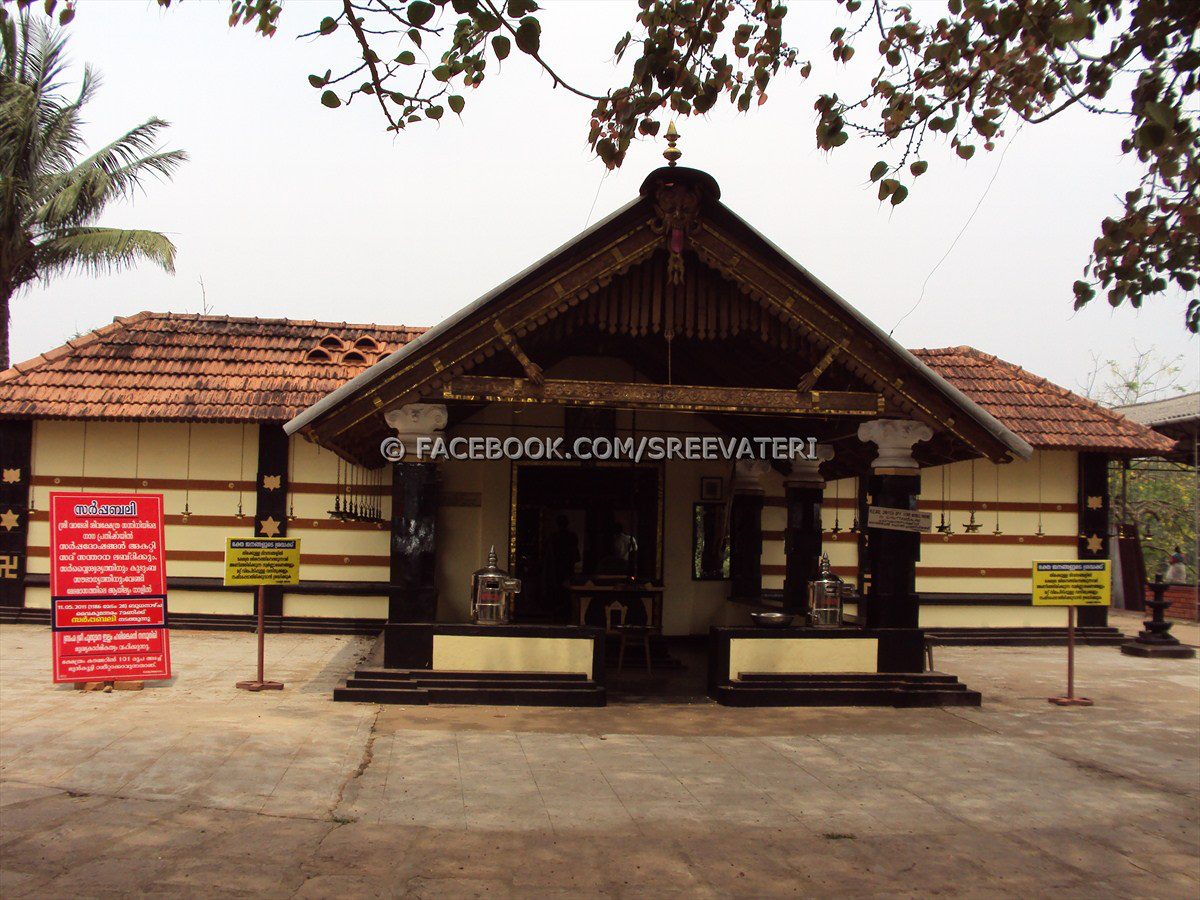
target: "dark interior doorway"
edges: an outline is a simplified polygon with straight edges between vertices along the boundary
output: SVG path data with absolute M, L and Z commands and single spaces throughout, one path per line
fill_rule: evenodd
M 522 593 L 516 607 L 516 620 L 523 622 L 569 623 L 570 599 L 566 585 L 573 579 L 633 577 L 644 581 L 658 578 L 660 526 L 660 471 L 654 467 L 608 467 L 529 465 L 516 468 L 515 575 L 523 580 Z

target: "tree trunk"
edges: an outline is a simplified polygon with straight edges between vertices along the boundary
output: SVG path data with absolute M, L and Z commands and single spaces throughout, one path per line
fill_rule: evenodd
M 9 335 L 10 323 L 10 301 L 14 292 L 8 288 L 0 286 L 0 372 L 10 367 Z

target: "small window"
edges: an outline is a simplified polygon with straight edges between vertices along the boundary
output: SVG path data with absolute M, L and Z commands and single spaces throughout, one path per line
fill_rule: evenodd
M 306 360 L 312 362 L 318 362 L 325 363 L 332 362 L 332 358 L 328 352 L 320 347 L 317 347 L 310 350 L 306 355 Z
M 728 580 L 730 576 L 730 553 L 727 523 L 727 508 L 725 503 L 694 503 L 693 524 L 693 564 L 692 579 L 699 581 Z
M 369 336 L 363 336 L 355 340 L 354 347 L 365 353 L 371 353 L 378 352 L 379 346 L 375 340 Z
M 343 341 L 335 335 L 330 334 L 321 339 L 319 346 L 329 350 L 341 350 L 345 345 Z
M 350 350 L 343 354 L 341 358 L 343 363 L 354 364 L 359 364 L 366 363 L 367 361 L 366 357 L 360 352 L 356 350 Z

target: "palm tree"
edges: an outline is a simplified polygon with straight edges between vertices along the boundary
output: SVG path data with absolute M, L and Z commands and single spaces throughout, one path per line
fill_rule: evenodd
M 168 238 L 158 232 L 101 227 L 93 223 L 111 201 L 132 196 L 150 174 L 166 179 L 187 156 L 181 151 L 157 151 L 157 136 L 168 124 L 154 117 L 88 156 L 81 135 L 81 109 L 93 97 L 99 81 L 90 67 L 85 67 L 78 94 L 72 99 L 64 95 L 65 39 L 57 29 L 27 15 L 16 16 L 0 8 L 0 282 L 0 371 L 9 366 L 9 313 L 12 296 L 33 281 L 72 271 L 113 272 L 144 258 L 173 273 L 175 247 Z

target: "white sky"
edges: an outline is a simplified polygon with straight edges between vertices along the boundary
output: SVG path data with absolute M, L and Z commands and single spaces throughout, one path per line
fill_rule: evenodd
M 149 0 L 83 0 L 71 30 L 71 56 L 99 68 L 105 81 L 90 111 L 90 138 L 97 144 L 154 114 L 173 122 L 166 146 L 186 149 L 192 157 L 172 183 L 155 184 L 131 206 L 114 207 L 104 223 L 166 231 L 178 246 L 178 271 L 173 278 L 147 265 L 117 276 L 64 278 L 16 298 L 13 311 L 12 358 L 17 362 L 62 343 L 75 333 L 140 310 L 201 312 L 201 277 L 212 313 L 432 325 L 572 236 L 591 222 L 633 198 L 645 174 L 661 163 L 661 141 L 636 146 L 621 171 L 609 175 L 586 147 L 588 102 L 549 89 L 549 80 L 515 50 L 503 73 L 469 94 L 463 122 L 452 116 L 392 138 L 368 97 L 333 112 L 322 108 L 305 77 L 349 57 L 339 35 L 314 42 L 294 40 L 332 9 L 328 2 L 290 0 L 275 39 L 227 28 L 227 0 L 188 0 L 165 12 Z M 1076 390 L 1092 367 L 1092 354 L 1125 361 L 1137 346 L 1183 357 L 1188 384 L 1198 381 L 1199 345 L 1182 327 L 1185 299 L 1178 293 L 1139 310 L 1110 310 L 1102 300 L 1074 315 L 1070 292 L 1103 216 L 1112 213 L 1137 172 L 1119 153 L 1122 122 L 1080 114 L 1025 128 L 1014 141 L 980 210 L 895 335 L 908 348 L 970 344 Z M 963 164 L 945 146 L 927 147 L 930 169 L 900 208 L 881 207 L 865 175 L 881 151 L 855 139 L 829 157 L 814 148 L 812 99 L 834 70 L 825 43 L 838 13 L 832 3 L 792 3 L 790 37 L 816 64 L 810 87 L 793 74 L 780 76 L 766 105 L 740 117 L 721 106 L 708 118 L 681 121 L 683 162 L 714 174 L 728 204 L 886 330 L 894 327 L 977 205 L 1000 160 L 1000 150 Z M 588 90 L 612 84 L 611 48 L 634 18 L 629 1 L 554 3 L 543 17 L 543 55 Z M 868 38 L 848 73 L 867 80 L 874 66 Z

